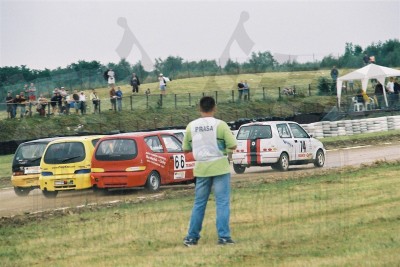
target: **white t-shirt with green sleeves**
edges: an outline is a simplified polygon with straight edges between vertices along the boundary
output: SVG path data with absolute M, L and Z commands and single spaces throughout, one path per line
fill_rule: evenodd
M 189 123 L 186 129 L 186 133 L 183 142 L 183 149 L 186 151 L 193 151 L 196 162 L 194 170 L 194 175 L 197 177 L 207 177 L 220 175 L 230 173 L 230 169 L 229 162 L 226 156 L 228 152 L 228 148 L 235 147 L 236 145 L 236 141 L 228 125 L 223 121 L 210 117 L 204 117 L 195 120 Z

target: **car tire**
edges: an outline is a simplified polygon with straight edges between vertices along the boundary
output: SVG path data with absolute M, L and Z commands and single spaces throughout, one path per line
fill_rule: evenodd
M 18 187 L 14 187 L 14 191 L 16 195 L 21 197 L 26 196 L 30 193 L 31 189 L 30 188 Z
M 146 190 L 150 192 L 157 192 L 160 187 L 161 183 L 161 179 L 159 173 L 155 171 L 153 171 L 148 175 L 147 180 L 145 186 Z
M 243 166 L 239 164 L 233 164 L 233 166 L 235 173 L 239 174 L 243 174 L 245 171 L 246 167 Z
M 56 198 L 56 197 L 58 193 L 58 191 L 51 191 L 43 190 L 42 192 L 45 197 L 48 198 Z
M 289 158 L 288 154 L 284 152 L 284 153 L 281 154 L 279 159 L 277 163 L 276 162 L 277 169 L 279 169 L 281 171 L 287 171 L 289 168 Z
M 314 162 L 314 166 L 317 167 L 323 167 L 325 162 L 325 157 L 324 152 L 320 149 L 319 149 L 316 154 L 316 157 Z

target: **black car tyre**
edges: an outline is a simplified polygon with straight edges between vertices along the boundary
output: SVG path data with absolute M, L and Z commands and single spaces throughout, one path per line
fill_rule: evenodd
M 317 167 L 323 167 L 325 162 L 325 157 L 324 152 L 320 149 L 319 149 L 316 154 L 316 157 L 314 162 L 314 166 Z
M 159 173 L 155 171 L 152 171 L 149 175 L 146 182 L 145 187 L 149 192 L 157 192 L 160 187 L 161 181 Z
M 51 191 L 43 190 L 42 192 L 45 197 L 48 198 L 55 198 L 57 196 L 58 192 L 59 191 Z
M 30 188 L 18 187 L 14 187 L 14 191 L 17 196 L 27 196 L 31 190 Z
M 238 174 L 243 174 L 245 171 L 246 167 L 243 166 L 239 164 L 233 164 L 234 171 Z
M 282 153 L 280 156 L 280 157 L 277 163 L 275 164 L 277 164 L 277 168 L 281 171 L 287 171 L 289 168 L 289 157 L 287 153 Z

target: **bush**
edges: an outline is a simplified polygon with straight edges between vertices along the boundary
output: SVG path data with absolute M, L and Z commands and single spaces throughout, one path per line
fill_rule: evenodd
M 332 93 L 332 84 L 331 80 L 325 77 L 319 77 L 317 82 L 318 94 L 319 95 L 331 95 Z

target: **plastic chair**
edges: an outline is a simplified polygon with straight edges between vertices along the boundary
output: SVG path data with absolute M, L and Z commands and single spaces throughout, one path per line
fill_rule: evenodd
M 356 112 L 363 111 L 364 109 L 364 107 L 363 103 L 358 102 L 356 97 L 352 97 L 353 106 L 353 110 Z

